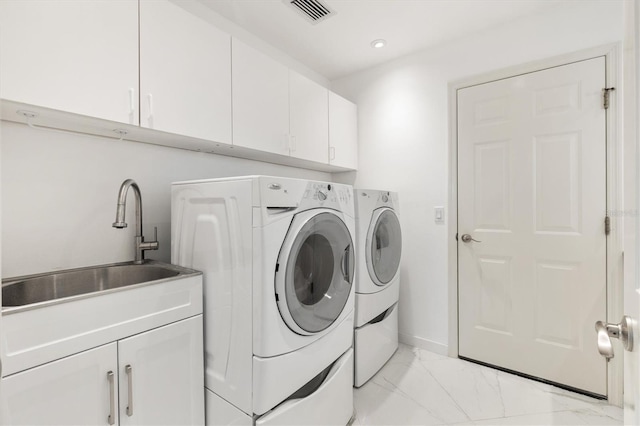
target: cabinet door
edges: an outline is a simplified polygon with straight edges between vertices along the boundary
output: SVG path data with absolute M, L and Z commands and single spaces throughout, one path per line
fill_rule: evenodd
M 0 98 L 131 124 L 138 124 L 137 104 L 138 92 L 138 2 L 134 0 L 94 0 L 90 1 L 56 0 L 1 0 L 0 5 L 0 50 L 3 56 L 0 65 Z
M 289 146 L 288 142 L 289 122 L 288 68 L 234 38 L 232 44 L 233 129 L 233 144 L 240 146 L 283 155 L 289 155 Z
M 108 425 L 110 414 L 113 422 L 117 423 L 118 404 L 117 391 L 117 349 L 116 342 L 12 375 L 2 379 L 2 393 L 0 415 L 0 425 Z
M 118 346 L 119 359 L 120 425 L 204 425 L 204 376 L 202 315 L 191 318 L 119 341 Z
M 141 126 L 178 134 L 231 144 L 231 39 L 229 35 L 219 30 L 209 23 L 168 0 L 140 0 L 140 75 L 141 97 Z
M 357 106 L 353 103 L 333 93 L 329 92 L 329 164 L 356 170 L 357 169 L 358 153 L 357 148 L 358 142 L 357 119 Z
M 308 160 L 324 163 L 328 163 L 328 90 L 294 71 L 289 70 L 290 113 L 291 156 Z

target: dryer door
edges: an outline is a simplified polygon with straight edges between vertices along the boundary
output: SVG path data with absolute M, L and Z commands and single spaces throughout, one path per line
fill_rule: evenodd
M 342 219 L 333 210 L 317 209 L 303 212 L 294 216 L 278 258 L 278 264 L 275 278 L 277 304 L 282 317 L 289 327 L 298 334 L 309 335 L 317 333 L 327 328 L 336 321 L 342 312 L 350 296 L 354 270 L 354 254 L 351 234 Z
M 366 247 L 366 261 L 369 274 L 374 283 L 380 287 L 390 282 L 397 274 L 401 256 L 402 244 L 401 231 L 399 221 L 393 209 L 385 208 L 376 209 L 373 213 L 371 223 L 367 234 Z

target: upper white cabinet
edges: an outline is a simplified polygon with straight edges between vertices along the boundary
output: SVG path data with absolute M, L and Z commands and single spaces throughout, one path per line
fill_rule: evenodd
M 231 37 L 207 22 L 168 0 L 140 0 L 140 96 L 141 126 L 182 135 L 231 144 Z
M 117 128 L 129 140 L 230 155 L 322 170 L 355 169 L 357 164 L 357 117 L 355 105 L 330 92 L 323 86 L 301 75 L 264 53 L 230 36 L 193 12 L 186 2 L 165 0 L 0 0 L 0 95 L 3 119 L 24 122 L 26 118 L 17 114 L 15 110 L 30 109 L 40 115 L 32 119 L 32 124 L 111 137 Z M 117 125 L 100 120 L 116 121 Z
M 358 157 L 358 149 L 357 106 L 353 103 L 339 96 L 330 91 L 329 96 L 329 164 L 354 170 L 357 169 Z
M 328 160 L 328 90 L 320 85 L 292 70 L 259 51 L 234 38 L 232 49 L 233 123 L 233 144 L 239 146 L 326 164 Z
M 291 70 L 289 74 L 290 144 L 290 155 L 294 157 L 324 163 L 328 163 L 328 90 L 309 79 Z
M 289 155 L 289 121 L 288 68 L 275 60 L 234 38 L 232 48 L 233 127 L 233 144 L 240 146 L 283 155 Z
M 109 0 L 78 1 L 74 0 L 41 1 L 1 0 L 0 5 L 0 98 L 36 105 L 129 124 L 138 124 L 138 2 L 134 0 L 113 1 Z

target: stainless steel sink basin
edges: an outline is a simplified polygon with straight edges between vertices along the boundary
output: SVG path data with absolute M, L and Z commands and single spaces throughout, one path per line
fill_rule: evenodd
M 191 270 L 159 262 L 151 261 L 141 265 L 136 265 L 131 263 L 108 265 L 48 273 L 8 279 L 2 281 L 2 307 L 18 307 L 76 297 L 118 289 L 137 284 L 147 283 L 197 272 Z

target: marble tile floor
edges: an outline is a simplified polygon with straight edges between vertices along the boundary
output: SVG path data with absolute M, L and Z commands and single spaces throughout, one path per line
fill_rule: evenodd
M 401 344 L 397 352 L 376 376 L 354 393 L 355 417 L 353 425 L 623 425 L 623 409 L 586 396 L 458 359 L 450 358 Z

